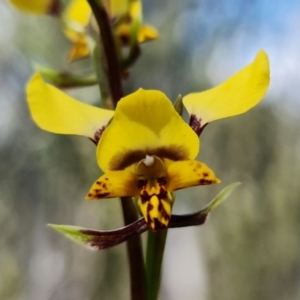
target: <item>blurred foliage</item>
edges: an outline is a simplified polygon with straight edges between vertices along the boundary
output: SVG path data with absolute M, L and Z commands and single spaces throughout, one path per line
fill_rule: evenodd
M 32 63 L 36 62 L 59 69 L 89 74 L 93 67 L 88 61 L 82 61 L 69 65 L 66 59 L 70 44 L 63 35 L 55 19 L 21 15 L 6 3 L 0 2 L 0 83 L 1 87 L 0 112 L 0 223 L 2 230 L 0 240 L 0 300 L 28 299 L 35 300 L 128 299 L 129 293 L 128 269 L 124 245 L 99 252 L 91 252 L 63 238 L 46 227 L 46 223 L 69 224 L 98 229 L 113 229 L 122 225 L 122 215 L 118 200 L 85 201 L 84 196 L 100 172 L 96 164 L 94 144 L 83 138 L 51 135 L 38 129 L 31 120 L 25 103 L 23 88 L 32 72 Z M 195 228 L 191 247 L 195 247 L 196 255 L 203 255 L 204 265 L 197 258 L 192 266 L 205 274 L 204 290 L 197 290 L 203 283 L 195 281 L 188 272 L 185 279 L 192 291 L 186 299 L 294 300 L 299 298 L 300 240 L 298 233 L 300 208 L 298 176 L 300 169 L 299 146 L 299 118 L 285 111 L 285 90 L 277 98 L 270 98 L 246 115 L 209 124 L 202 134 L 200 159 L 209 165 L 223 181 L 222 186 L 192 188 L 188 191 L 179 191 L 173 213 L 193 212 L 203 207 L 226 185 L 235 181 L 244 182 L 227 202 L 214 212 L 205 226 Z M 145 20 L 159 28 L 161 40 L 143 46 L 143 55 L 131 71 L 125 86 L 127 94 L 139 87 L 163 90 L 174 101 L 179 94 L 202 90 L 211 86 L 210 65 L 215 50 L 232 46 L 231 39 L 238 38 L 237 31 L 244 31 L 250 42 L 238 47 L 246 53 L 254 32 L 271 25 L 262 16 L 263 11 L 275 11 L 271 1 L 236 1 L 235 10 L 232 1 L 176 1 L 176 5 L 171 1 L 148 1 L 144 3 Z M 161 300 L 182 299 L 176 285 L 171 285 L 167 274 L 184 272 L 173 263 L 165 264 Z M 97 87 L 70 92 L 80 100 L 96 104 L 100 102 Z M 167 249 L 176 253 L 178 261 L 185 256 L 195 259 L 191 253 L 181 252 L 172 239 Z M 176 240 L 183 240 L 188 228 L 176 231 Z

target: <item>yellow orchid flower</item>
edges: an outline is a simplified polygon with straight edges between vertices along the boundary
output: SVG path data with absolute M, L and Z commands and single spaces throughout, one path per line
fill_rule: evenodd
M 88 35 L 86 33 L 87 27 L 89 23 L 91 18 L 92 12 L 87 0 L 71 0 L 62 15 L 62 19 L 64 24 L 64 32 L 65 34 L 73 44 L 72 48 L 69 54 L 69 60 L 72 61 L 86 57 L 90 54 L 89 41 Z
M 141 89 L 136 92 L 121 99 L 117 106 L 113 120 L 104 132 L 97 147 L 97 158 L 100 168 L 106 173 L 95 182 L 87 196 L 87 199 L 96 199 L 129 196 L 138 198 L 138 205 L 150 229 L 155 231 L 167 227 L 171 216 L 171 209 L 173 202 L 172 191 L 192 186 L 216 183 L 220 182 L 206 165 L 194 160 L 199 151 L 199 138 L 191 128 L 183 120 L 177 112 L 169 99 L 160 91 L 146 91 Z
M 55 133 L 84 135 L 97 143 L 97 161 L 104 174 L 93 184 L 86 199 L 98 199 L 128 196 L 137 198 L 140 210 L 149 228 L 154 231 L 168 227 L 173 201 L 172 193 L 179 189 L 193 186 L 219 183 L 220 181 L 206 165 L 193 159 L 198 155 L 200 145 L 198 136 L 205 125 L 214 120 L 240 114 L 248 110 L 259 102 L 265 94 L 269 84 L 269 68 L 267 55 L 261 50 L 253 62 L 220 85 L 210 90 L 201 93 L 191 94 L 183 98 L 183 102 L 190 115 L 190 126 L 184 122 L 166 95 L 159 91 L 141 89 L 121 99 L 116 108 L 115 112 L 90 106 L 73 99 L 52 86 L 45 83 L 39 74 L 35 74 L 30 81 L 27 88 L 27 97 L 29 106 L 33 119 L 41 128 Z
M 111 20 L 113 28 L 113 31 L 116 37 L 121 43 L 126 45 L 130 39 L 131 33 L 133 30 L 133 22 L 136 22 L 135 26 L 138 26 L 137 33 L 137 40 L 140 44 L 149 40 L 157 39 L 158 35 L 156 29 L 148 25 L 142 25 L 142 3 L 138 0 L 133 1 L 131 0 L 111 0 L 103 3 Z M 91 15 L 92 14 L 91 9 L 86 0 L 72 0 L 66 9 L 63 14 L 63 18 L 65 26 L 65 32 L 67 36 L 74 44 L 69 57 L 71 61 L 88 56 L 90 52 L 88 41 L 88 37 L 86 33 L 86 29 L 90 21 Z

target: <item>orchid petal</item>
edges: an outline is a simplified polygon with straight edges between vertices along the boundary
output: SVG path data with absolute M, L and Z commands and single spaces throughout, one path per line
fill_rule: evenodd
M 200 162 L 193 160 L 188 160 L 186 161 L 178 161 L 171 164 L 167 170 L 169 183 L 168 188 L 170 192 L 180 189 L 194 186 L 203 185 L 207 185 L 220 183 L 220 180 L 215 176 L 214 172 L 210 169 L 204 164 Z
M 86 198 L 90 200 L 96 199 L 109 198 L 121 197 L 126 196 L 137 196 L 139 193 L 137 176 L 133 173 L 128 171 L 112 171 L 107 173 L 102 176 L 94 183 L 89 192 Z
M 267 54 L 261 50 L 257 55 L 254 61 L 231 77 L 223 83 L 216 87 L 206 91 L 198 93 L 193 93 L 189 94 L 183 98 L 183 103 L 189 113 L 191 126 L 198 135 L 200 134 L 205 125 L 212 121 L 241 114 L 247 111 L 256 105 L 261 101 L 265 94 L 269 85 L 269 64 Z
M 166 158 L 174 161 L 188 159 L 193 159 L 197 154 L 199 150 L 199 140 L 197 136 L 189 126 L 183 121 L 166 95 L 159 91 L 138 89 L 139 90 L 121 99 L 117 106 L 113 120 L 103 134 L 103 138 L 99 144 L 97 150 L 97 157 L 99 166 L 105 171 L 110 170 L 119 170 L 124 169 L 130 165 L 146 157 L 146 155 L 155 155 L 161 158 Z
M 109 121 L 113 116 L 114 112 L 109 110 L 99 108 L 83 103 L 72 98 L 55 87 L 45 83 L 42 77 L 39 73 L 35 73 L 29 82 L 27 88 L 27 99 L 32 117 L 39 127 L 47 131 L 60 134 L 70 134 L 86 136 L 97 142 Z

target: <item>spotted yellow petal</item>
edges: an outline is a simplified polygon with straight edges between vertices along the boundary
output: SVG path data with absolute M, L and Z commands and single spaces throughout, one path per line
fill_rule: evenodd
M 183 98 L 183 103 L 187 110 L 190 116 L 190 124 L 195 131 L 199 134 L 204 126 L 208 123 L 215 120 L 241 114 L 247 111 L 259 103 L 264 96 L 269 85 L 269 64 L 267 54 L 261 50 L 258 53 L 254 61 L 231 77 L 227 81 L 212 89 L 199 93 L 195 93 L 189 94 Z
M 32 117 L 39 127 L 50 132 L 62 134 L 70 134 L 86 136 L 97 142 L 105 127 L 114 114 L 113 111 L 102 109 L 83 103 L 72 98 L 55 87 L 45 83 L 42 77 L 39 73 L 35 73 L 30 80 L 27 87 L 27 99 Z
M 137 38 L 139 43 L 142 43 L 148 41 L 153 40 L 158 38 L 158 31 L 153 27 L 149 25 L 142 25 L 138 33 L 138 38 Z
M 118 103 L 113 120 L 105 131 L 97 149 L 97 158 L 99 165 L 104 171 L 111 170 L 121 170 L 134 163 L 139 161 L 149 155 L 155 155 L 159 157 L 173 160 L 194 159 L 199 150 L 199 139 L 192 129 L 185 123 L 176 111 L 170 100 L 161 91 L 139 89 L 138 91 L 123 98 Z
M 12 4 L 20 10 L 26 13 L 36 14 L 39 15 L 50 14 L 54 14 L 58 12 L 59 10 L 59 0 L 9 0 Z
M 107 198 L 111 198 L 127 196 L 136 196 L 139 194 L 138 183 L 137 178 L 134 173 L 127 171 L 114 171 L 106 173 L 102 176 L 94 183 L 86 197 L 89 200 Z
M 168 185 L 168 190 L 171 192 L 180 189 L 194 186 L 203 185 L 215 184 L 220 183 L 220 180 L 215 176 L 214 172 L 210 169 L 204 164 L 200 162 L 192 160 L 185 161 L 177 161 L 170 165 L 167 171 L 169 184 Z

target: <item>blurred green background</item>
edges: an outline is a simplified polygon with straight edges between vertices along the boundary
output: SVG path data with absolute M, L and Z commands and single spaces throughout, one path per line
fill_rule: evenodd
M 229 183 L 239 181 L 243 182 L 226 203 L 216 209 L 204 226 L 169 230 L 164 262 L 160 300 L 289 300 L 300 299 L 300 187 L 299 183 L 300 163 L 299 117 L 300 113 L 299 89 L 300 79 L 300 2 L 295 0 L 234 0 L 223 1 L 211 0 L 146 0 L 144 4 L 144 21 L 156 27 L 160 33 L 160 40 L 143 45 L 141 58 L 132 69 L 124 87 L 127 94 L 140 87 L 163 90 L 173 101 L 179 95 L 204 90 L 216 85 L 253 60 L 258 50 L 263 49 L 269 54 L 271 69 L 271 86 L 263 102 L 245 115 L 215 122 L 209 125 L 202 134 L 200 160 L 208 164 L 222 180 L 222 185 L 193 188 L 179 192 L 174 208 L 175 214 L 198 211 Z M 0 227 L 0 300 L 92 300 L 129 299 L 129 280 L 125 244 L 99 252 L 90 251 L 66 239 L 46 227 L 47 223 L 76 225 L 98 229 L 113 229 L 123 225 L 119 200 L 85 201 L 84 197 L 93 182 L 101 174 L 96 163 L 94 145 L 85 138 L 53 135 L 39 129 L 30 118 L 24 95 L 24 87 L 36 63 L 57 69 L 89 74 L 93 69 L 87 60 L 68 64 L 66 60 L 70 45 L 63 34 L 58 21 L 54 18 L 25 15 L 15 10 L 5 1 L 0 1 Z M 78 99 L 95 105 L 99 104 L 98 87 L 67 91 Z

